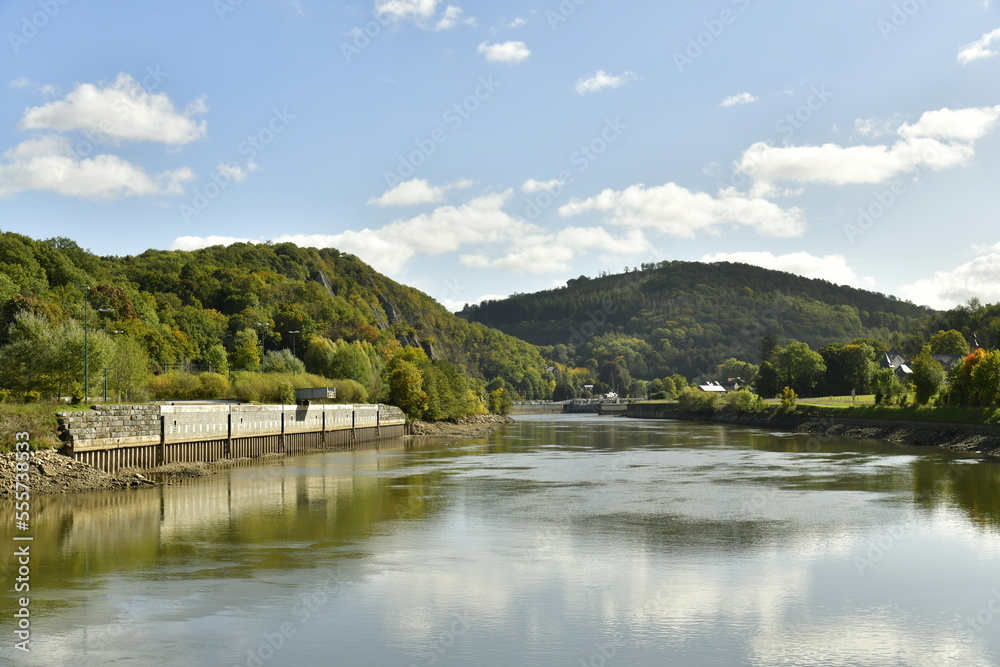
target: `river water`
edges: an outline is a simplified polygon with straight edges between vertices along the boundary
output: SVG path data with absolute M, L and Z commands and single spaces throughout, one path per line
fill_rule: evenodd
M 710 424 L 568 416 L 524 417 L 485 440 L 387 442 L 380 450 L 311 454 L 240 467 L 179 486 L 34 498 L 30 572 L 30 654 L 14 649 L 15 573 L 13 527 L 4 522 L 6 596 L 0 664 L 63 665 L 342 665 L 361 666 L 592 665 L 1000 665 L 1000 465 L 937 450 Z

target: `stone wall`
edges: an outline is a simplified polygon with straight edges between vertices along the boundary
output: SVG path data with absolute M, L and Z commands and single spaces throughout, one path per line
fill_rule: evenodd
M 57 413 L 59 437 L 71 447 L 84 442 L 102 441 L 115 444 L 136 444 L 147 441 L 158 442 L 160 437 L 160 405 L 124 405 L 122 406 L 95 406 L 92 410 L 84 412 L 67 412 Z

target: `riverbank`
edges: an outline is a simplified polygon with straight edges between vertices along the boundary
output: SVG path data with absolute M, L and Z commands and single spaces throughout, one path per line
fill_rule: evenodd
M 431 422 L 415 421 L 410 424 L 410 435 L 420 437 L 449 438 L 479 438 L 489 436 L 501 426 L 514 422 L 514 419 L 508 416 L 488 414 L 489 415 L 478 415 L 461 418 L 455 421 Z
M 990 425 L 947 422 L 896 420 L 884 418 L 866 418 L 849 416 L 844 410 L 802 405 L 790 413 L 770 409 L 757 413 L 736 413 L 719 410 L 708 412 L 683 412 L 672 406 L 668 408 L 651 404 L 635 404 L 628 407 L 627 417 L 653 419 L 671 419 L 725 423 L 806 433 L 864 439 L 874 439 L 889 442 L 919 446 L 934 446 L 956 451 L 981 454 L 993 458 L 1000 458 L 1000 427 Z
M 121 470 L 113 475 L 59 453 L 57 449 L 40 449 L 32 452 L 29 464 L 29 485 L 31 495 L 139 488 L 174 484 L 190 478 L 216 474 L 218 470 L 249 459 L 225 459 L 209 463 L 175 463 L 144 470 Z M 448 438 L 476 438 L 488 436 L 501 426 L 515 421 L 508 416 L 482 415 L 463 418 L 454 422 L 413 422 L 411 428 L 412 435 L 419 437 Z M 17 468 L 17 458 L 14 452 L 0 453 L 0 498 L 13 497 L 15 493 Z

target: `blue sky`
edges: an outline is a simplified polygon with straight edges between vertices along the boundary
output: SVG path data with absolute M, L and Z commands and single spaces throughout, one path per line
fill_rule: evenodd
M 1000 17 L 995 0 L 847 0 L 837 3 L 743 0 L 680 2 L 574 0 L 500 3 L 394 0 L 343 3 L 312 0 L 215 0 L 127 3 L 11 0 L 0 5 L 0 91 L 0 228 L 37 237 L 68 236 L 100 255 L 136 254 L 150 247 L 187 249 L 236 240 L 271 240 L 340 248 L 456 309 L 465 301 L 550 288 L 570 278 L 663 260 L 745 261 L 881 291 L 942 308 L 968 300 L 1000 301 Z

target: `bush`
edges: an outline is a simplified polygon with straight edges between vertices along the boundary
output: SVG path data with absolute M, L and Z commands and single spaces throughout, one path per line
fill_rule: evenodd
M 728 393 L 724 397 L 722 401 L 724 410 L 738 414 L 747 413 L 756 413 L 761 412 L 764 408 L 764 402 L 761 397 L 746 389 L 740 389 L 740 390 Z
M 650 400 L 669 400 L 670 396 L 667 392 L 663 391 L 653 393 L 650 397 Z
M 705 392 L 700 389 L 692 387 L 686 387 L 679 393 L 677 398 L 680 405 L 681 410 L 687 412 L 701 412 L 712 411 L 717 408 L 718 400 L 717 394 Z
M 795 391 L 791 388 L 786 386 L 783 389 L 780 396 L 781 401 L 780 406 L 780 411 L 783 412 L 790 413 L 795 411 L 797 406 L 797 399 L 798 397 Z

